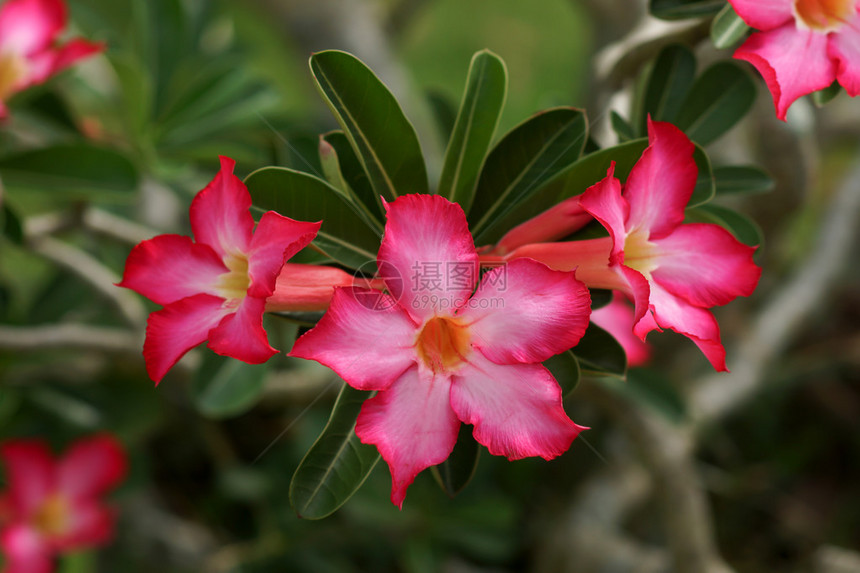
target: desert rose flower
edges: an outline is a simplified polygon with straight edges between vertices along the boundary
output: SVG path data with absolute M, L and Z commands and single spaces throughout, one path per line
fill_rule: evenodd
M 107 434 L 76 441 L 59 460 L 55 459 L 46 444 L 39 440 L 11 440 L 0 445 L 0 461 L 7 477 L 8 486 L 0 498 L 0 550 L 6 561 L 3 573 L 49 573 L 54 570 L 54 557 L 59 554 L 105 545 L 113 535 L 115 512 L 100 499 L 123 480 L 127 471 L 126 455 L 118 442 Z
M 475 290 L 478 279 L 478 258 L 462 208 L 436 195 L 405 195 L 386 205 L 387 223 L 378 258 L 380 273 L 390 294 L 357 288 L 337 288 L 328 312 L 316 326 L 297 341 L 290 355 L 312 359 L 330 367 L 354 388 L 378 392 L 363 404 L 355 430 L 362 442 L 376 445 L 392 472 L 392 502 L 401 508 L 408 487 L 420 471 L 444 461 L 453 449 L 461 422 L 474 425 L 474 437 L 494 454 L 514 459 L 537 455 L 549 460 L 565 452 L 581 429 L 564 413 L 560 387 L 541 362 L 577 344 L 587 327 L 590 308 L 589 292 L 573 273 L 554 271 L 535 261 L 519 260 L 488 272 Z
M 860 93 L 860 0 L 729 0 L 735 11 L 748 25 L 762 31 L 752 34 L 736 51 L 733 57 L 751 62 L 763 76 L 773 97 L 778 119 L 784 120 L 789 107 L 799 97 L 827 87 L 836 79 L 851 97 Z
M 690 338 L 702 351 L 716 370 L 726 370 L 724 349 L 721 343 L 718 324 L 707 308 L 725 304 L 737 297 L 752 294 L 762 271 L 752 261 L 754 249 L 739 242 L 726 230 L 716 224 L 683 224 L 685 208 L 695 188 L 697 168 L 693 158 L 694 146 L 682 132 L 670 124 L 648 120 L 649 146 L 635 165 L 623 187 L 611 168 L 606 178 L 587 190 L 580 199 L 581 206 L 609 230 L 610 237 L 588 240 L 525 245 L 513 251 L 505 258 L 531 257 L 559 270 L 576 269 L 577 277 L 590 287 L 620 290 L 635 301 L 634 333 L 642 339 L 652 330 L 669 328 Z
M 635 367 L 643 365 L 650 359 L 651 351 L 650 345 L 637 337 L 633 332 L 635 314 L 633 306 L 619 293 L 613 293 L 613 297 L 609 304 L 591 312 L 591 321 L 608 332 L 619 342 L 626 354 L 628 367 Z
M 56 44 L 57 37 L 67 24 L 67 10 L 63 0 L 9 0 L 0 7 L 0 120 L 9 114 L 4 103 L 14 94 L 26 88 L 42 82 L 81 59 L 104 50 L 104 45 L 78 38 L 61 45 Z
M 232 173 L 236 162 L 221 156 L 221 171 L 193 200 L 190 209 L 191 228 L 195 239 L 179 235 L 160 235 L 136 245 L 128 257 L 123 278 L 119 285 L 132 289 L 164 307 L 149 316 L 143 353 L 149 375 L 157 383 L 187 351 L 205 341 L 214 352 L 252 363 L 262 363 L 278 352 L 269 345 L 262 321 L 267 299 L 272 294 L 285 261 L 312 241 L 321 223 L 298 222 L 271 211 L 264 213 L 256 227 L 250 212 L 251 200 L 247 187 Z

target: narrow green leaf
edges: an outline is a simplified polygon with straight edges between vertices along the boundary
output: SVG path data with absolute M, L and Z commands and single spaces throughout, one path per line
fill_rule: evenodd
M 584 373 L 622 377 L 626 376 L 627 366 L 627 359 L 624 350 L 618 342 L 606 331 L 592 323 L 591 323 L 577 346 L 572 349 L 579 361 L 580 367 Z
M 652 120 L 674 123 L 694 82 L 696 66 L 696 61 L 692 52 L 685 46 L 674 44 L 663 48 L 647 71 L 647 78 L 634 106 L 636 113 L 633 119 L 636 135 L 640 137 L 647 135 L 647 121 L 649 114 Z
M 358 199 L 373 215 L 377 221 L 384 221 L 384 215 L 380 202 L 360 161 L 352 147 L 344 131 L 336 130 L 322 135 L 323 139 L 334 148 L 337 155 L 339 167 L 345 181 L 355 194 Z
M 687 212 L 687 220 L 694 222 L 705 222 L 717 224 L 725 228 L 730 232 L 741 242 L 750 246 L 756 246 L 761 244 L 763 240 L 763 234 L 759 226 L 746 216 L 731 209 L 719 205 L 707 204 Z
M 697 79 L 683 105 L 675 123 L 694 141 L 702 145 L 712 142 L 729 130 L 751 109 L 756 97 L 756 87 L 751 77 L 738 65 L 733 62 L 724 61 L 715 64 L 709 68 Z
M 768 192 L 773 188 L 775 183 L 768 173 L 755 166 L 724 166 L 713 168 L 717 194 L 747 194 Z
M 71 144 L 62 144 L 7 156 L 0 158 L 0 173 L 7 188 L 62 193 L 70 198 L 85 199 L 130 196 L 137 190 L 138 176 L 136 167 L 126 156 L 114 150 L 82 142 Z
M 812 97 L 813 103 L 819 108 L 824 106 L 829 103 L 843 91 L 842 86 L 835 80 L 829 87 L 813 92 Z
M 580 157 L 587 138 L 588 129 L 587 120 L 583 111 L 572 108 L 554 108 L 536 115 L 520 124 L 504 136 L 488 155 L 482 169 L 469 217 L 470 226 L 479 244 L 494 242 L 515 225 L 551 206 L 554 199 L 553 195 L 535 201 L 535 196 L 553 177 L 573 163 Z M 513 223 L 505 217 L 515 211 Z
M 480 448 L 473 436 L 473 426 L 461 423 L 457 440 L 452 452 L 444 462 L 433 467 L 432 471 L 437 482 L 446 494 L 453 498 L 465 488 L 474 476 L 480 458 Z
M 712 41 L 716 48 L 721 49 L 726 49 L 736 44 L 746 35 L 750 28 L 737 14 L 734 10 L 731 4 L 727 3 L 716 16 L 712 22 L 711 27 L 710 34 Z
M 558 354 L 543 362 L 543 365 L 548 369 L 559 384 L 562 390 L 562 395 L 567 397 L 577 386 L 581 378 L 581 371 L 579 362 L 576 356 L 570 349 L 565 352 Z
M 349 200 L 355 211 L 368 227 L 375 230 L 380 237 L 383 231 L 383 226 L 363 201 L 359 198 L 345 179 L 340 167 L 340 163 L 337 150 L 320 135 L 319 144 L 319 157 L 326 180 L 334 187 L 342 191 L 344 196 Z
M 380 458 L 377 450 L 374 446 L 361 443 L 354 432 L 357 417 L 363 403 L 372 393 L 356 390 L 344 384 L 334 405 L 329 421 L 319 437 L 300 463 L 291 481 L 289 495 L 292 507 L 300 517 L 310 519 L 321 519 L 336 511 L 358 490 Z
M 205 415 L 214 418 L 224 418 L 238 415 L 250 409 L 258 400 L 264 388 L 266 364 L 250 364 L 228 357 L 220 356 L 211 352 L 207 352 L 196 374 L 191 388 L 192 398 L 198 410 Z
M 24 238 L 22 223 L 17 215 L 8 204 L 7 202 L 2 203 L 2 211 L 0 211 L 0 231 L 2 235 L 15 244 L 19 245 L 23 244 Z
M 652 15 L 658 18 L 666 20 L 674 20 L 704 17 L 713 15 L 719 12 L 725 4 L 725 0 L 650 0 L 649 9 Z
M 615 162 L 614 176 L 624 182 L 648 144 L 647 138 L 641 138 L 608 148 L 584 156 L 557 176 L 550 186 L 556 190 L 556 202 L 581 194 L 588 188 L 606 177 L 610 165 Z
M 453 132 L 457 116 L 457 111 L 456 104 L 443 93 L 436 91 L 431 91 L 427 93 L 427 98 L 440 135 L 440 140 L 446 142 L 450 139 Z
M 437 192 L 460 205 L 468 213 L 474 196 L 479 174 L 500 118 L 507 91 L 507 73 L 504 62 L 490 51 L 485 50 L 475 54 L 471 61 L 464 93 L 452 134 L 447 147 Z
M 613 110 L 610 114 L 610 120 L 613 130 L 616 134 L 620 144 L 635 138 L 634 128 L 621 116 Z
M 708 155 L 700 145 L 696 144 L 693 157 L 698 169 L 697 181 L 693 192 L 687 206 L 689 208 L 709 202 L 715 196 L 715 180 L 710 160 Z
M 348 53 L 332 50 L 313 54 L 309 62 L 316 84 L 350 141 L 365 170 L 376 193 L 391 201 L 402 193 L 428 193 L 426 169 L 418 140 L 413 127 L 407 119 L 395 98 L 366 65 Z
M 333 259 L 351 268 L 357 268 L 375 261 L 379 245 L 379 236 L 364 223 L 347 196 L 324 181 L 306 173 L 279 167 L 264 167 L 246 176 L 245 183 L 250 192 L 254 206 L 263 210 L 272 210 L 297 220 L 308 221 L 322 221 L 322 226 L 313 244 Z

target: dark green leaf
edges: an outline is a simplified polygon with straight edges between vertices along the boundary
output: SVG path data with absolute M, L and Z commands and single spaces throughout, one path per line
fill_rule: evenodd
M 741 242 L 750 246 L 756 246 L 761 244 L 763 240 L 763 235 L 759 226 L 746 216 L 731 209 L 719 205 L 707 204 L 687 212 L 688 220 L 692 222 L 702 222 L 715 223 L 727 229 Z
M 474 428 L 470 425 L 461 424 L 456 444 L 451 454 L 443 463 L 433 467 L 433 474 L 442 489 L 452 498 L 462 491 L 474 476 L 478 464 L 480 453 L 480 448 L 472 433 Z
M 321 136 L 319 142 L 319 155 L 323 172 L 330 185 L 342 191 L 344 196 L 348 198 L 357 213 L 369 228 L 374 229 L 381 237 L 383 230 L 382 225 L 367 205 L 361 201 L 346 181 L 340 167 L 339 158 L 336 149 Z
M 606 306 L 611 302 L 613 295 L 613 291 L 604 289 L 589 289 L 592 303 L 591 308 L 593 311 Z
M 635 138 L 635 134 L 633 128 L 626 120 L 613 110 L 610 114 L 610 119 L 611 125 L 618 138 L 619 142 L 622 143 Z
M 588 132 L 587 121 L 583 112 L 572 108 L 554 108 L 536 115 L 522 123 L 504 136 L 489 154 L 482 169 L 476 194 L 469 215 L 470 226 L 479 244 L 495 242 L 515 225 L 547 208 L 553 204 L 555 192 L 541 201 L 533 199 L 547 182 L 580 157 Z M 511 220 L 503 218 L 515 211 Z
M 380 458 L 375 446 L 360 443 L 354 431 L 356 419 L 364 401 L 372 393 L 356 390 L 344 384 L 336 401 L 326 427 L 299 465 L 290 484 L 290 503 L 300 517 L 310 519 L 321 519 L 336 511 L 358 490 Z
M 658 18 L 668 20 L 673 20 L 711 16 L 717 13 L 723 8 L 726 0 L 650 0 L 649 8 L 652 15 Z
M 308 221 L 323 221 L 322 226 L 313 244 L 334 260 L 352 268 L 356 268 L 374 261 L 379 247 L 379 237 L 361 220 L 347 196 L 324 181 L 306 173 L 279 167 L 266 167 L 253 172 L 245 180 L 255 207 L 264 210 L 272 210 L 297 220 Z
M 624 350 L 618 342 L 606 331 L 590 322 L 585 334 L 578 344 L 572 350 L 578 359 L 582 372 L 594 374 L 603 374 L 621 377 L 625 376 L 627 369 L 627 359 Z
M 583 193 L 587 188 L 597 183 L 607 176 L 607 171 L 612 163 L 615 162 L 614 176 L 624 182 L 648 144 L 647 138 L 641 138 L 601 150 L 584 156 L 557 176 L 550 186 L 555 189 L 558 201 Z
M 709 157 L 702 147 L 697 144 L 695 147 L 694 157 L 698 170 L 696 185 L 687 206 L 692 207 L 709 202 L 715 196 L 715 180 Z
M 224 418 L 238 415 L 250 409 L 258 400 L 264 387 L 266 368 L 266 364 L 248 364 L 233 358 L 221 356 L 208 351 L 204 357 L 203 362 L 196 374 L 192 387 L 192 398 L 199 411 L 207 416 L 215 418 Z
M 769 191 L 773 188 L 774 182 L 768 173 L 755 166 L 723 166 L 714 168 L 714 175 L 717 194 L 742 194 L 761 193 Z
M 626 381 L 614 378 L 603 378 L 600 382 L 612 390 L 639 405 L 663 415 L 666 419 L 674 423 L 681 423 L 686 415 L 686 407 L 683 399 L 677 390 L 666 377 L 652 370 L 634 369 L 629 372 Z
M 731 4 L 727 3 L 720 11 L 712 21 L 710 33 L 711 39 L 717 49 L 726 49 L 736 44 L 746 35 L 750 28 L 737 14 L 734 10 Z
M 428 193 L 427 175 L 422 153 L 413 127 L 405 117 L 397 101 L 380 80 L 360 60 L 345 52 L 331 50 L 312 54 L 309 64 L 318 88 L 345 132 L 362 163 L 376 193 L 391 201 L 402 193 Z
M 443 142 L 447 142 L 450 138 L 453 131 L 457 116 L 456 104 L 449 99 L 445 94 L 436 91 L 432 91 L 427 93 L 427 98 L 440 135 Z
M 756 87 L 751 77 L 737 63 L 724 61 L 715 64 L 706 70 L 696 81 L 686 99 L 675 123 L 694 141 L 704 146 L 715 140 L 731 128 L 750 110 L 756 98 Z
M 2 203 L 2 211 L 0 211 L 0 231 L 2 231 L 2 235 L 12 242 L 19 245 L 23 244 L 24 235 L 23 234 L 23 228 L 20 220 L 16 213 L 11 208 L 7 202 Z
M 674 123 L 695 79 L 696 61 L 694 55 L 687 47 L 680 45 L 669 45 L 661 50 L 654 62 L 648 69 L 647 77 L 635 101 L 633 119 L 636 135 L 640 137 L 647 135 L 647 120 L 649 115 L 654 120 Z
M 338 130 L 324 134 L 322 138 L 335 149 L 340 169 L 344 179 L 358 198 L 373 215 L 377 221 L 384 221 L 384 213 L 380 206 L 379 200 L 361 163 L 344 132 Z
M 814 104 L 818 107 L 822 107 L 827 104 L 840 94 L 843 90 L 842 86 L 835 80 L 830 86 L 824 89 L 813 92 L 812 97 Z
M 504 62 L 490 51 L 485 50 L 475 54 L 470 65 L 465 90 L 452 134 L 447 147 L 438 189 L 438 193 L 459 204 L 468 213 L 474 196 L 479 174 L 497 126 L 507 93 L 507 73 Z
M 138 175 L 136 168 L 127 157 L 114 150 L 81 142 L 73 144 L 63 144 L 20 153 L 0 158 L 0 175 L 6 187 L 26 190 L 59 192 L 71 197 L 89 199 L 94 197 L 129 196 L 137 189 Z
M 581 372 L 579 362 L 576 356 L 571 350 L 567 350 L 548 359 L 542 364 L 550 371 L 561 387 L 563 396 L 567 396 L 575 389 L 579 382 L 581 377 Z

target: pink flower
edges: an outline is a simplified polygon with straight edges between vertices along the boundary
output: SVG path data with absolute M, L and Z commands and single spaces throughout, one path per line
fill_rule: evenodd
M 355 431 L 363 443 L 375 444 L 392 471 L 392 502 L 401 508 L 407 489 L 421 470 L 444 461 L 453 449 L 461 422 L 474 425 L 474 437 L 494 454 L 516 459 L 528 456 L 556 457 L 565 451 L 582 428 L 573 423 L 563 411 L 559 385 L 540 362 L 577 344 L 587 327 L 590 305 L 587 288 L 570 273 L 556 272 L 534 261 L 519 260 L 489 271 L 477 287 L 478 258 L 462 208 L 438 196 L 408 194 L 386 205 L 388 221 L 378 257 L 380 272 L 390 294 L 359 288 L 337 288 L 329 310 L 317 326 L 297 341 L 290 355 L 316 360 L 334 369 L 351 387 L 378 392 L 362 406 Z
M 116 513 L 99 499 L 124 479 L 127 471 L 126 456 L 120 444 L 107 434 L 76 441 L 61 459 L 55 460 L 46 444 L 37 440 L 12 440 L 0 445 L 0 459 L 5 467 L 8 487 L 2 498 L 5 509 L 0 515 L 0 545 L 7 563 L 2 573 L 48 573 L 53 570 L 53 558 L 57 554 L 104 545 L 111 540 Z
M 0 9 L 0 118 L 7 117 L 8 111 L 4 104 L 13 94 L 33 85 L 44 82 L 50 77 L 81 59 L 104 50 L 104 45 L 77 38 L 59 46 L 55 44 L 57 37 L 67 24 L 67 9 L 62 0 L 8 0 Z
M 789 106 L 799 97 L 827 87 L 836 79 L 851 97 L 860 93 L 860 0 L 729 0 L 735 11 L 747 24 L 762 31 L 751 35 L 735 52 L 734 57 L 751 62 L 763 76 L 773 97 L 778 119 L 784 120 Z
M 651 351 L 650 346 L 633 333 L 634 321 L 634 308 L 625 300 L 624 296 L 613 292 L 613 298 L 608 305 L 592 311 L 591 316 L 591 321 L 608 332 L 617 340 L 624 350 L 627 357 L 627 367 L 634 367 L 644 365 L 650 359 Z
M 564 200 L 536 216 L 524 222 L 507 232 L 491 250 L 486 253 L 490 255 L 505 255 L 517 248 L 526 244 L 559 240 L 579 230 L 594 219 L 580 206 L 578 195 Z
M 725 371 L 725 353 L 716 321 L 707 308 L 728 303 L 738 296 L 749 296 L 757 284 L 761 271 L 752 261 L 753 248 L 743 245 L 722 227 L 712 224 L 683 224 L 684 210 L 692 194 L 697 176 L 697 168 L 693 159 L 694 146 L 682 132 L 669 123 L 648 121 L 650 144 L 632 170 L 623 191 L 620 181 L 613 176 L 614 164 L 605 179 L 588 189 L 580 199 L 581 206 L 605 226 L 611 236 L 599 239 L 526 245 L 510 253 L 506 258 L 531 257 L 559 270 L 576 269 L 577 277 L 591 287 L 621 290 L 635 301 L 634 333 L 643 340 L 650 330 L 669 328 L 690 338 L 703 352 L 715 369 Z
M 118 285 L 132 289 L 164 307 L 149 317 L 143 352 L 150 377 L 157 383 L 188 350 L 205 341 L 214 352 L 252 363 L 262 363 L 278 352 L 269 345 L 262 321 L 267 299 L 273 293 L 277 279 L 285 261 L 312 241 L 321 224 L 295 221 L 271 211 L 264 214 L 255 228 L 250 211 L 251 199 L 246 187 L 233 173 L 235 161 L 221 156 L 221 171 L 193 200 L 190 209 L 191 228 L 196 241 L 181 235 L 160 235 L 136 245 L 128 257 L 123 278 Z

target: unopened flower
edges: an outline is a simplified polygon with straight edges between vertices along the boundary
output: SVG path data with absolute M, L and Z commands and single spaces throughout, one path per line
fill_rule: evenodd
M 187 351 L 205 341 L 214 352 L 250 363 L 262 363 L 278 352 L 269 345 L 262 321 L 267 299 L 272 294 L 285 261 L 312 241 L 321 223 L 298 222 L 271 211 L 264 213 L 256 227 L 250 212 L 251 198 L 246 187 L 233 173 L 235 161 L 221 156 L 221 171 L 193 200 L 190 209 L 190 221 L 195 240 L 182 235 L 160 235 L 136 245 L 128 257 L 123 278 L 119 285 L 132 289 L 164 307 L 149 316 L 143 355 L 149 375 L 157 383 Z
M 405 195 L 387 205 L 387 224 L 378 257 L 380 273 L 390 294 L 362 288 L 337 288 L 329 310 L 316 327 L 298 339 L 290 355 L 316 360 L 337 372 L 348 384 L 360 390 L 377 390 L 377 395 L 364 403 L 355 430 L 362 442 L 376 445 L 392 472 L 392 503 L 401 507 L 408 487 L 421 470 L 444 461 L 453 449 L 461 422 L 474 425 L 474 437 L 494 454 L 514 459 L 537 455 L 549 460 L 565 452 L 581 429 L 563 412 L 560 386 L 541 362 L 577 344 L 587 327 L 591 300 L 586 287 L 569 272 L 558 272 L 531 260 L 519 260 L 489 271 L 478 285 L 478 257 L 461 207 L 435 195 Z

